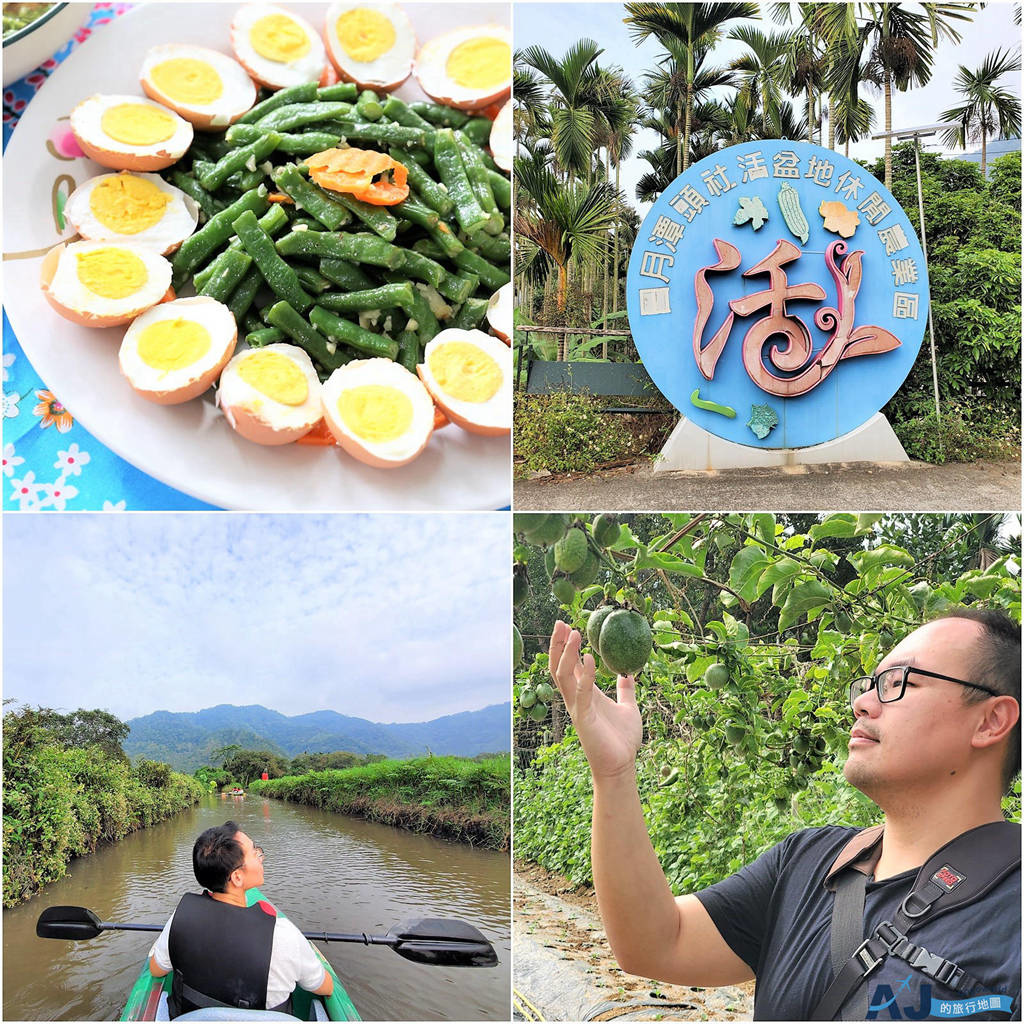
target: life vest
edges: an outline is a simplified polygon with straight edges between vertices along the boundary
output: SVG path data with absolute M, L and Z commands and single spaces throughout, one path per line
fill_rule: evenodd
M 958 836 L 935 852 L 919 870 L 912 888 L 890 920 L 884 921 L 865 939 L 863 920 L 867 876 L 872 875 L 882 852 L 883 826 L 875 826 L 855 835 L 842 850 L 827 873 L 824 885 L 835 893 L 831 926 L 831 953 L 834 979 L 810 1016 L 811 1020 L 865 1020 L 868 1004 L 865 980 L 890 956 L 897 957 L 932 979 L 965 994 L 976 990 L 980 983 L 960 966 L 914 943 L 908 936 L 924 923 L 979 899 L 1021 865 L 1021 825 L 1003 821 L 981 825 Z
M 171 1019 L 196 1009 L 210 1007 L 231 1007 L 265 1011 L 277 910 L 264 901 L 244 909 L 215 899 L 207 892 L 184 894 L 175 910 L 169 934 L 169 953 L 174 971 L 169 1006 Z M 281 1004 L 268 1009 L 290 1013 L 291 996 Z

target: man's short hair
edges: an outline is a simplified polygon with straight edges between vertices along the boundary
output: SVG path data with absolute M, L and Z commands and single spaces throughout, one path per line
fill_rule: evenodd
M 226 892 L 229 878 L 232 872 L 243 866 L 245 855 L 242 846 L 235 838 L 239 831 L 239 827 L 234 821 L 227 821 L 224 825 L 212 827 L 204 831 L 195 842 L 193 849 L 193 867 L 195 876 L 200 885 L 213 892 Z
M 1021 626 L 1001 610 L 985 608 L 963 608 L 948 613 L 940 617 L 967 619 L 979 623 L 983 628 L 976 646 L 976 681 L 1003 695 L 1013 697 L 1020 706 L 1021 694 Z M 1002 781 L 1005 792 L 1009 792 L 1021 769 L 1021 724 L 1019 718 L 1009 738 L 1003 769 Z M 970 705 L 990 697 L 983 691 L 963 686 L 964 703 Z

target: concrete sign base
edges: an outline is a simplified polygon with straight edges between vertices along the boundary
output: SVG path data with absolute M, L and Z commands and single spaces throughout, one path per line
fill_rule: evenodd
M 858 428 L 829 442 L 798 449 L 765 449 L 742 445 L 719 438 L 683 417 L 673 430 L 654 465 L 654 472 L 686 470 L 706 471 L 745 468 L 779 467 L 846 462 L 909 462 L 909 458 L 886 418 L 881 413 L 877 413 Z

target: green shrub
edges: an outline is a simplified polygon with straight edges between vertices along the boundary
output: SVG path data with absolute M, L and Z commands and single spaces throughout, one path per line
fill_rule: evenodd
M 544 395 L 518 395 L 515 400 L 514 441 L 516 458 L 522 460 L 520 468 L 524 474 L 544 470 L 554 473 L 589 471 L 597 464 L 620 459 L 630 450 L 631 437 L 614 415 L 600 413 L 598 400 L 590 395 L 559 391 Z
M 1002 459 L 1019 457 L 1021 440 L 1018 420 L 1005 418 L 997 406 L 980 404 L 970 415 L 956 405 L 943 407 L 941 422 L 937 421 L 933 410 L 902 422 L 894 422 L 893 427 L 910 458 L 936 464 L 955 462 L 969 462 L 985 458 Z

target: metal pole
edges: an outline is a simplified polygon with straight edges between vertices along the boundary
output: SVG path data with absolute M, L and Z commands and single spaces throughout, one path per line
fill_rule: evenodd
M 929 288 L 928 303 L 928 320 L 930 339 L 934 399 L 937 423 L 941 427 L 940 403 L 937 374 L 937 363 L 932 312 L 932 305 Z M 919 138 L 916 134 L 914 138 L 915 148 L 915 161 L 922 248 L 925 261 L 926 269 L 928 264 L 928 257 L 919 154 Z

